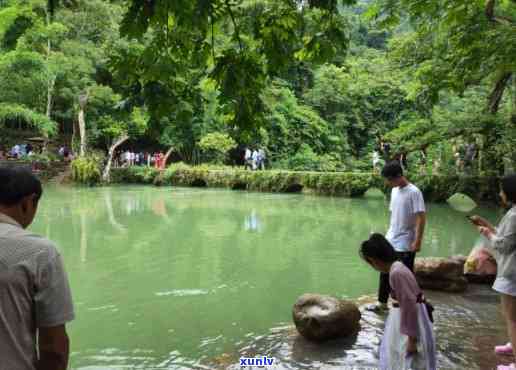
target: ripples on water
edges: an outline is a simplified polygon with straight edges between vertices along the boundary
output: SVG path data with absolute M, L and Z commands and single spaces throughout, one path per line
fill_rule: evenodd
M 300 339 L 290 325 L 290 310 L 297 297 L 308 291 L 349 298 L 375 293 L 379 276 L 358 257 L 357 249 L 363 239 L 373 231 L 384 231 L 388 222 L 387 205 L 383 199 L 350 199 L 189 189 L 144 187 L 46 189 L 33 230 L 57 242 L 66 264 L 76 305 L 76 319 L 70 326 L 72 346 L 71 369 L 238 369 L 240 355 L 276 357 L 280 369 L 325 369 L 375 366 L 377 350 L 385 318 L 364 312 L 362 330 L 354 340 L 337 341 L 318 346 Z M 488 289 L 469 293 L 463 296 L 435 295 L 440 369 L 491 369 L 497 360 L 492 353 L 492 345 L 506 341 L 495 298 Z M 429 218 L 422 255 L 446 256 L 469 251 L 478 235 L 461 213 L 442 205 L 429 204 Z M 478 213 L 495 221 L 497 215 L 489 209 L 480 209 Z
M 443 370 L 486 370 L 495 368 L 498 363 L 511 363 L 511 358 L 497 357 L 493 352 L 494 345 L 507 342 L 505 329 L 499 309 L 498 296 L 487 286 L 471 285 L 466 293 L 457 295 L 435 292 L 426 292 L 427 297 L 435 306 L 435 330 L 438 355 L 438 369 Z M 378 363 L 378 348 L 383 331 L 385 316 L 362 310 L 362 329 L 356 338 L 331 341 L 321 345 L 308 342 L 299 336 L 294 327 L 288 325 L 271 330 L 267 335 L 254 337 L 236 353 L 213 360 L 210 366 L 214 369 L 239 369 L 237 361 L 240 356 L 249 357 L 265 355 L 276 358 L 276 369 L 374 369 Z

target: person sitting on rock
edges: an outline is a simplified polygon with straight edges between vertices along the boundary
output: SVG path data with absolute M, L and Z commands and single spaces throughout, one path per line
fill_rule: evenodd
M 360 250 L 360 256 L 376 270 L 388 274 L 392 298 L 396 300 L 386 322 L 384 334 L 380 346 L 380 370 L 396 370 L 415 369 L 436 370 L 435 342 L 430 313 L 430 306 L 426 301 L 412 271 L 399 261 L 395 250 L 386 238 L 382 234 L 374 233 L 370 238 L 362 243 Z
M 486 220 L 479 216 L 472 216 L 470 219 L 477 227 L 480 233 L 486 237 L 489 241 L 486 245 L 493 253 L 497 263 L 497 274 L 496 279 L 493 285 L 493 289 L 501 294 L 501 300 L 502 310 L 507 323 L 508 332 L 510 340 L 506 345 L 496 346 L 494 351 L 498 354 L 514 354 L 513 347 L 516 340 L 516 174 L 510 174 L 501 179 L 501 185 L 500 198 L 504 207 L 511 207 L 502 219 L 496 228 Z M 516 369 L 516 363 L 508 365 L 499 365 L 497 370 L 503 370 Z

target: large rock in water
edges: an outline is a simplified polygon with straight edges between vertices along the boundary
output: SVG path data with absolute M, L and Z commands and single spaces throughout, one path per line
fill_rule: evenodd
M 423 258 L 416 258 L 415 262 L 414 273 L 419 284 L 422 289 L 439 290 L 449 292 L 462 292 L 466 290 L 468 282 L 463 273 L 465 257 L 461 256 L 454 256 L 456 257 L 444 258 L 433 257 Z
M 359 331 L 361 315 L 359 309 L 354 303 L 329 296 L 314 294 L 305 294 L 299 297 L 293 308 L 293 319 L 297 329 L 300 334 L 307 339 L 319 342 L 340 337 L 344 337 L 354 335 Z

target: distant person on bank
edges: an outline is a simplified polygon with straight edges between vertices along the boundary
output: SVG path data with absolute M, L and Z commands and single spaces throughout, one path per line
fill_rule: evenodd
M 471 220 L 477 227 L 480 233 L 487 238 L 489 242 L 485 245 L 492 251 L 497 262 L 497 274 L 496 279 L 493 285 L 493 289 L 501 294 L 501 301 L 502 309 L 507 325 L 510 342 L 505 345 L 496 346 L 494 351 L 498 354 L 515 355 L 513 349 L 516 342 L 516 174 L 512 174 L 504 177 L 501 181 L 501 187 L 500 196 L 503 206 L 509 209 L 496 228 L 486 220 L 479 216 L 472 216 Z M 516 369 L 515 362 L 507 366 L 503 365 L 498 365 L 498 370 L 503 370 Z
M 399 259 L 410 271 L 414 271 L 414 262 L 416 253 L 420 251 L 426 222 L 426 213 L 424 200 L 421 191 L 413 184 L 408 181 L 404 176 L 402 167 L 398 161 L 392 161 L 385 165 L 381 173 L 390 187 L 392 187 L 389 210 L 390 210 L 390 225 L 387 233 L 386 238 L 394 248 Z M 389 273 L 381 273 L 379 284 L 378 303 L 368 307 L 369 310 L 376 311 L 382 311 L 388 309 L 388 300 L 390 292 L 389 277 Z
M 74 309 L 68 280 L 60 254 L 52 242 L 38 235 L 26 230 L 35 217 L 42 192 L 41 184 L 35 176 L 25 170 L 0 168 L 0 369 L 11 370 L 67 370 L 69 354 L 69 342 L 65 325 L 74 319 Z

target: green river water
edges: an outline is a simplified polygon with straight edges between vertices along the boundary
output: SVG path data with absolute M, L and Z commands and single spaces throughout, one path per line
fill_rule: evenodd
M 387 201 L 381 198 L 346 199 L 300 195 L 270 194 L 184 188 L 123 186 L 104 188 L 46 188 L 37 218 L 31 229 L 56 241 L 64 258 L 71 283 L 76 307 L 76 320 L 68 326 L 71 339 L 71 369 L 216 369 L 238 361 L 238 353 L 244 348 L 255 354 L 271 353 L 282 341 L 266 339 L 274 330 L 291 324 L 291 308 L 297 297 L 306 292 L 315 292 L 353 299 L 376 292 L 378 274 L 361 261 L 357 253 L 358 245 L 373 231 L 385 232 L 388 224 Z M 428 204 L 428 223 L 421 256 L 445 256 L 468 253 L 479 236 L 461 213 L 444 204 Z M 291 357 L 284 368 L 318 368 L 319 358 L 305 366 Z M 502 213 L 493 209 L 480 208 L 474 211 L 496 222 Z M 370 350 L 364 349 L 361 356 L 373 356 Z

